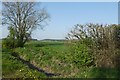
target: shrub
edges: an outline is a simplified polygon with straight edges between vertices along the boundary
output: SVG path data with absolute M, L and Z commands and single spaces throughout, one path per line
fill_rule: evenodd
M 7 48 L 11 49 L 16 47 L 16 45 L 15 40 L 8 38 L 4 39 L 2 42 L 2 46 L 3 48 Z
M 97 46 L 95 50 L 94 48 L 94 57 L 96 66 L 101 67 L 116 67 L 114 63 L 116 63 L 111 59 L 115 58 L 113 57 L 119 54 L 118 49 L 120 49 L 119 46 L 120 41 L 120 37 L 119 34 L 120 36 L 119 30 L 120 32 L 120 26 L 116 25 L 110 25 L 106 27 L 102 27 L 101 29 L 102 30 L 98 32 L 100 33 L 101 31 L 101 36 L 102 36 L 99 40 L 95 45 L 99 46 L 99 49 Z M 99 43 L 98 45 L 96 44 Z M 118 58 L 117 56 L 116 58 Z
M 75 40 L 83 44 L 87 45 L 87 47 L 91 50 L 92 54 L 93 59 L 94 57 L 94 61 L 96 65 L 96 66 L 101 67 L 113 67 L 114 65 L 112 59 L 115 55 L 120 54 L 117 51 L 117 49 L 120 49 L 120 26 L 118 25 L 112 24 L 114 25 L 109 25 L 95 24 L 91 24 L 81 25 L 77 24 L 76 26 L 75 24 L 75 27 L 68 35 L 67 39 L 71 40 L 70 41 L 74 40 L 75 42 Z M 83 53 L 79 50 L 85 50 L 81 48 L 82 49 L 74 48 L 77 50 L 73 53 Z M 81 45 L 80 43 L 79 46 Z M 86 51 L 85 52 L 86 54 Z M 89 51 L 88 52 L 89 54 Z
M 72 62 L 76 65 L 78 66 L 76 67 L 84 66 L 88 66 L 92 65 L 93 60 L 92 57 L 91 53 L 89 49 L 85 44 L 79 42 L 75 42 L 77 43 L 73 44 L 72 49 L 71 48 L 72 56 L 71 54 L 72 58 Z
M 10 27 L 8 27 L 9 31 L 9 36 L 8 34 L 7 38 L 4 39 L 2 45 L 3 47 L 8 48 L 14 48 L 16 44 L 15 43 L 15 32 L 14 28 Z

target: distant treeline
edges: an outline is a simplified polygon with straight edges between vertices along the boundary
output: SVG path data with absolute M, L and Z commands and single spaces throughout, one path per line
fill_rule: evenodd
M 42 39 L 44 40 L 39 40 L 42 41 L 66 41 L 66 39 Z
M 66 41 L 66 39 L 44 39 L 40 40 L 36 39 L 30 39 L 30 41 Z M 0 40 L 5 40 L 7 38 L 3 38 L 1 39 Z

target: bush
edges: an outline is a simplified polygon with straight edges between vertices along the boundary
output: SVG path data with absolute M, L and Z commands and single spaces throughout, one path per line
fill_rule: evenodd
M 76 27 L 74 28 L 73 29 L 68 35 L 67 40 L 68 38 L 71 42 L 73 40 L 82 43 L 82 44 L 79 44 L 80 47 L 78 48 L 78 44 L 75 48 L 75 52 L 73 53 L 77 53 L 77 56 L 75 57 L 79 56 L 82 60 L 81 55 L 83 52 L 86 57 L 87 52 L 88 53 L 89 53 L 88 49 L 87 51 L 85 46 L 85 50 L 83 44 L 87 45 L 88 48 L 90 49 L 95 62 L 96 66 L 101 67 L 111 67 L 116 66 L 113 63 L 112 58 L 120 52 L 117 52 L 117 49 L 120 49 L 120 25 L 108 25 L 96 24 L 92 24 L 80 25 L 78 24 L 74 26 Z M 78 63 L 79 60 L 76 59 Z M 78 55 L 79 53 L 80 55 L 80 56 Z
M 16 41 L 12 39 L 8 38 L 4 39 L 2 42 L 2 46 L 3 48 L 7 48 L 11 49 L 16 47 Z
M 71 51 L 72 49 L 71 53 L 72 51 L 72 62 L 76 65 L 78 66 L 76 67 L 84 66 L 88 66 L 92 65 L 93 60 L 92 57 L 91 53 L 89 49 L 86 45 L 79 42 L 76 42 L 72 47 Z
M 120 41 L 120 37 L 119 34 L 120 36 L 119 30 L 120 32 L 120 26 L 116 25 L 110 25 L 106 27 L 101 27 L 101 31 L 98 32 L 99 34 L 101 32 L 101 35 L 99 36 L 103 36 L 99 39 L 97 40 L 99 41 L 95 41 L 98 43 L 94 44 L 99 47 L 95 47 L 94 51 L 93 49 L 94 53 L 94 57 L 96 66 L 101 67 L 113 67 L 111 68 L 116 67 L 114 63 L 115 63 L 112 59 L 113 57 L 119 54 L 118 49 L 120 49 L 119 46 Z M 116 58 L 118 58 L 117 56 Z

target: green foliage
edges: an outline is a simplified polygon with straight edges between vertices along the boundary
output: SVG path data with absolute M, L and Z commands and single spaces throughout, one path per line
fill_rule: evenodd
M 120 73 L 120 69 L 112 68 L 103 68 L 93 67 L 95 68 L 91 68 L 88 73 L 90 74 L 88 76 L 92 78 L 94 77 L 95 78 L 119 78 Z
M 2 43 L 2 47 L 5 47 L 11 49 L 16 47 L 16 44 L 14 40 L 10 38 L 5 38 L 7 39 L 4 39 Z
M 72 62 L 78 66 L 78 67 L 83 66 L 88 66 L 92 65 L 93 60 L 92 59 L 91 53 L 89 49 L 85 44 L 78 42 L 76 42 L 72 47 L 71 51 L 72 49 L 71 53 L 72 51 L 72 55 L 73 59 L 72 57 Z
M 63 44 L 65 43 L 60 41 L 56 42 L 52 41 L 50 42 L 34 41 L 36 42 L 32 41 L 34 42 L 29 42 L 24 46 L 26 47 L 20 48 L 16 48 L 14 51 L 18 53 L 19 53 L 20 57 L 21 57 L 25 60 L 28 61 L 38 67 L 45 70 L 45 71 L 49 72 L 63 74 L 61 75 L 65 76 L 72 72 L 73 69 L 74 71 L 77 67 L 72 65 L 74 65 L 74 64 L 70 62 L 70 58 L 71 56 L 72 58 L 72 54 L 70 57 L 70 52 L 69 53 L 70 49 L 68 48 L 69 47 Z M 44 46 L 35 46 L 37 45 L 41 45 L 39 44 L 44 44 Z
M 23 37 L 19 37 L 18 39 L 17 32 L 15 31 L 15 27 L 14 29 L 11 25 L 9 28 L 8 26 L 9 34 L 7 37 L 7 38 L 4 39 L 3 42 L 2 46 L 8 48 L 12 49 L 18 47 L 23 47 L 24 43 L 23 41 Z M 29 38 L 28 35 L 27 37 Z M 27 34 L 27 33 L 26 32 L 26 34 Z
M 108 78 L 117 78 L 115 79 L 119 78 L 120 73 L 120 69 L 112 68 L 106 68 L 92 67 L 84 67 L 80 68 L 80 71 L 78 72 L 79 73 L 74 76 L 76 78 L 92 78 L 94 80 L 93 78 L 97 79 L 96 78 L 98 79 L 99 78 L 105 78 L 103 79 Z
M 17 60 L 17 58 L 11 55 L 12 51 L 8 49 L 4 49 L 6 50 L 2 50 L 5 52 L 2 52 L 2 77 L 5 78 L 40 78 L 44 77 L 45 78 L 46 77 L 45 74 L 39 72 L 35 70 L 30 69 L 27 65 L 23 64 L 21 61 Z
M 18 55 L 26 61 L 28 61 L 35 66 L 39 68 L 44 70 L 49 73 L 53 73 L 57 74 L 58 73 L 62 75 L 58 76 L 54 76 L 52 77 L 65 78 L 96 78 L 100 77 L 109 78 L 115 78 L 119 77 L 119 69 L 111 69 L 107 68 L 105 69 L 103 68 L 99 69 L 99 67 L 95 68 L 95 66 L 89 66 L 88 68 L 87 64 L 90 63 L 88 62 L 93 59 L 89 56 L 87 55 L 91 55 L 90 50 L 89 52 L 90 48 L 87 45 L 87 44 L 83 44 L 84 42 L 81 43 L 81 42 L 73 44 L 72 46 L 64 45 L 64 42 L 50 42 L 34 41 L 30 41 L 32 42 L 27 42 L 24 47 L 15 48 L 13 51 L 17 53 L 18 53 Z M 2 59 L 3 63 L 2 68 L 3 66 L 3 78 L 24 78 L 44 78 L 48 77 L 46 75 L 35 70 L 31 69 L 26 65 L 24 64 L 20 61 L 16 59 L 17 58 L 11 55 L 11 51 L 8 49 L 4 49 L 3 52 Z M 79 63 L 80 60 L 82 63 L 86 62 L 85 65 L 82 65 Z M 77 64 L 73 61 L 78 61 L 78 62 Z M 73 52 L 77 52 L 76 53 L 76 55 L 74 55 L 75 53 L 71 53 Z M 77 56 L 80 58 L 82 59 L 78 59 Z M 45 46 L 42 46 L 40 44 L 42 44 Z M 81 55 L 77 54 L 79 53 L 83 55 Z M 90 60 L 88 61 L 84 61 L 86 60 Z M 89 43 L 89 41 L 87 42 L 88 43 Z M 73 49 L 76 49 L 76 51 L 75 50 Z M 70 48 L 71 47 L 73 48 Z M 75 59 L 77 60 L 74 60 Z M 104 75 L 101 75 L 102 74 Z
M 120 45 L 120 26 L 118 25 L 109 25 L 95 24 L 91 24 L 81 25 L 77 24 L 77 26 L 76 24 L 74 28 L 68 35 L 68 39 L 75 41 L 74 39 L 78 39 L 76 41 L 80 42 L 83 46 L 83 44 L 87 46 L 90 50 L 91 51 L 87 51 L 92 53 L 93 60 L 94 58 L 94 64 L 95 62 L 96 66 L 101 67 L 111 67 L 116 66 L 113 63 L 113 62 L 112 58 L 116 55 L 119 54 L 118 49 L 120 49 L 119 47 Z M 77 51 L 76 49 L 76 53 L 80 53 L 78 54 L 82 53 L 81 51 L 85 49 L 82 49 L 80 52 L 79 48 Z
M 17 43 L 15 37 L 15 32 L 14 28 L 10 27 L 8 28 L 10 33 L 7 37 L 7 38 L 4 39 L 2 45 L 3 47 L 10 48 L 10 49 L 13 48 L 17 47 Z

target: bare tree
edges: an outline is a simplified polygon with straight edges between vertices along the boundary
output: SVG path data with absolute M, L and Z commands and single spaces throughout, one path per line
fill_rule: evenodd
M 68 33 L 68 37 L 65 37 L 70 40 L 72 39 L 76 39 L 82 41 L 84 41 L 86 39 L 90 39 L 96 44 L 96 48 L 97 47 L 101 48 L 100 47 L 105 49 L 106 48 L 110 48 L 112 44 L 112 47 L 116 45 L 114 44 L 118 45 L 120 40 L 120 35 L 119 37 L 120 33 L 120 29 L 119 25 L 112 24 L 112 25 L 95 24 L 90 24 L 92 23 L 84 25 L 78 25 L 80 24 L 75 25 L 74 29 L 70 31 L 72 32 Z
M 39 27 L 42 28 L 43 28 L 44 22 L 45 24 L 48 19 L 49 19 L 49 15 L 44 8 L 39 8 L 39 11 L 37 7 L 36 9 L 36 6 L 39 6 L 37 5 L 41 3 L 31 2 L 3 2 L 2 17 L 3 15 L 2 20 L 2 24 L 8 25 L 9 26 L 13 28 L 15 32 L 15 36 L 14 36 L 17 41 L 18 45 L 18 47 L 22 47 L 28 39 L 30 36 L 33 30 L 34 30 Z

